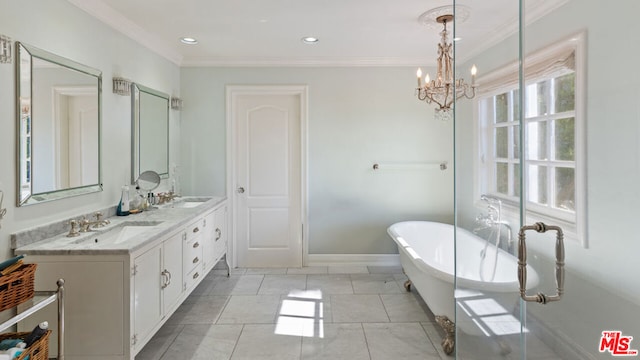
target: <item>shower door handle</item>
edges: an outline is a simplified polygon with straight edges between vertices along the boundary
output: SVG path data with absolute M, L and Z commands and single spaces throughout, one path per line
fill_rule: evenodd
M 244 187 L 238 187 L 237 190 L 237 192 L 241 194 L 245 192 L 245 191 Z
M 533 225 L 527 225 L 522 227 L 519 232 L 518 251 L 518 276 L 520 287 L 520 295 L 523 300 L 545 304 L 549 302 L 560 300 L 564 291 L 564 249 L 563 232 L 560 227 L 551 225 L 546 225 L 542 222 L 538 222 Z M 548 296 L 540 292 L 535 295 L 526 295 L 527 269 L 527 254 L 525 234 L 526 230 L 534 230 L 539 233 L 544 233 L 549 230 L 554 230 L 557 232 L 555 248 L 556 258 L 555 274 L 557 291 L 554 295 Z

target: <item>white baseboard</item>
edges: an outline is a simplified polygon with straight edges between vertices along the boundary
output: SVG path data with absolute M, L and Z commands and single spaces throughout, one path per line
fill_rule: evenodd
M 400 266 L 399 254 L 309 254 L 305 266 Z

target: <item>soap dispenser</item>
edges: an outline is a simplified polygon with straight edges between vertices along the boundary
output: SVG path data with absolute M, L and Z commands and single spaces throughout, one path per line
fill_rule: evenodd
M 121 198 L 116 211 L 116 215 L 119 216 L 126 216 L 130 214 L 129 207 L 129 186 L 125 185 L 123 186 L 122 187 L 122 191 Z

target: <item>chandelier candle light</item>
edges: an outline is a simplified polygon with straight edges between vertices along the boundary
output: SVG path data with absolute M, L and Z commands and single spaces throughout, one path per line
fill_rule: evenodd
M 418 87 L 416 89 L 416 95 L 420 101 L 424 101 L 429 104 L 434 103 L 438 105 L 435 111 L 435 117 L 442 120 L 446 120 L 452 117 L 451 111 L 454 100 L 460 99 L 464 97 L 468 99 L 475 97 L 475 91 L 477 86 L 475 83 L 477 69 L 474 64 L 471 69 L 471 85 L 467 84 L 463 78 L 454 80 L 453 65 L 453 44 L 448 42 L 448 38 L 447 23 L 453 21 L 453 15 L 443 15 L 436 18 L 437 22 L 443 24 L 444 28 L 440 34 L 442 38 L 438 46 L 437 72 L 436 79 L 431 80 L 428 72 L 424 79 L 424 86 L 422 83 L 422 70 L 418 67 L 417 74 Z

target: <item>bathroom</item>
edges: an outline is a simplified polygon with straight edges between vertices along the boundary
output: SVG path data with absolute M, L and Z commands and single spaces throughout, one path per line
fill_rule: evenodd
M 415 68 L 423 64 L 413 60 L 402 65 L 380 66 L 335 61 L 323 66 L 282 65 L 278 66 L 182 65 L 167 48 L 150 49 L 127 36 L 124 23 L 116 30 L 73 4 L 81 1 L 47 0 L 17 1 L 2 0 L 0 16 L 0 33 L 102 71 L 101 178 L 103 191 L 17 208 L 14 64 L 0 64 L 0 169 L 0 188 L 5 196 L 1 207 L 8 210 L 0 222 L 0 259 L 12 257 L 10 237 L 13 233 L 116 205 L 123 186 L 131 177 L 129 159 L 131 155 L 131 98 L 112 93 L 112 77 L 123 77 L 185 100 L 182 110 L 169 111 L 169 164 L 174 165 L 177 193 L 198 196 L 229 196 L 235 188 L 228 185 L 227 116 L 227 85 L 281 85 L 302 84 L 308 87 L 307 139 L 307 198 L 304 265 L 322 265 L 327 263 L 397 265 L 397 248 L 385 231 L 390 224 L 410 219 L 453 223 L 470 230 L 476 228 L 475 218 L 486 211 L 475 176 L 477 145 L 474 100 L 459 100 L 455 122 L 434 119 L 433 107 L 415 99 Z M 559 331 L 561 340 L 587 358 L 607 358 L 612 355 L 597 351 L 602 331 L 619 330 L 624 335 L 640 337 L 640 327 L 634 317 L 640 305 L 639 265 L 640 244 L 631 224 L 638 216 L 640 172 L 640 111 L 634 86 L 640 84 L 640 75 L 634 71 L 640 52 L 633 35 L 640 31 L 634 17 L 634 1 L 624 0 L 611 10 L 603 1 L 560 1 L 525 27 L 523 53 L 527 54 L 586 30 L 586 89 L 583 102 L 587 116 L 584 130 L 586 223 L 587 242 L 565 239 L 565 297 L 558 303 L 526 305 L 526 313 Z M 465 55 L 462 45 L 457 57 L 467 60 L 455 66 L 466 78 L 470 66 L 476 63 L 480 87 L 485 74 L 518 60 L 519 41 L 515 27 L 510 37 L 486 38 L 488 52 Z M 529 241 L 529 261 L 550 281 L 542 291 L 553 292 L 553 243 Z M 415 21 L 422 12 L 451 2 L 412 3 L 406 22 L 416 22 L 414 31 L 436 39 L 439 29 L 427 30 Z M 447 170 L 384 170 L 384 164 L 446 162 Z M 368 27 L 373 20 L 351 9 L 346 14 Z M 302 59 L 315 57 L 319 49 L 307 46 L 300 49 Z M 426 46 L 422 55 L 425 63 L 436 55 L 434 46 Z M 509 219 L 515 235 L 521 224 L 517 213 Z M 517 24 L 519 10 L 516 4 L 506 10 Z M 157 190 L 168 191 L 172 183 L 165 179 Z M 99 14 L 109 14 L 97 1 L 93 9 Z M 464 38 L 465 22 L 456 31 Z M 536 358 L 531 349 L 522 358 Z M 640 349 L 640 343 L 631 342 L 632 349 Z M 466 344 L 457 343 L 462 353 Z M 297 39 L 308 34 L 295 34 Z

